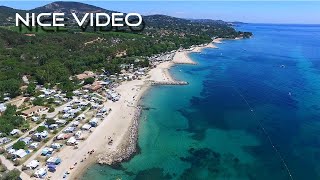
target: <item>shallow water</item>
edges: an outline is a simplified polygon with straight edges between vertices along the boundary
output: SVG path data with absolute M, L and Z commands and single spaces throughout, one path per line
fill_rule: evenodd
M 242 30 L 252 31 L 255 36 L 251 39 L 234 41 L 230 40 L 218 45 L 220 49 L 206 49 L 202 53 L 192 54 L 192 58 L 198 62 L 198 66 L 186 65 L 172 67 L 171 72 L 176 79 L 189 81 L 190 85 L 186 86 L 170 86 L 154 87 L 143 97 L 142 104 L 146 108 L 143 112 L 140 125 L 139 140 L 140 153 L 128 162 L 123 163 L 117 168 L 95 165 L 89 168 L 82 179 L 100 180 L 120 178 L 124 179 L 290 179 L 284 164 L 285 162 L 294 179 L 320 179 L 320 109 L 319 105 L 320 89 L 320 26 L 292 25 L 278 25 L 248 24 L 236 27 Z M 274 149 L 271 144 L 275 145 Z

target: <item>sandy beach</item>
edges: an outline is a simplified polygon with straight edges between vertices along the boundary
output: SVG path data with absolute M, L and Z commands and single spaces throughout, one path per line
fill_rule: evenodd
M 223 39 L 224 38 L 217 38 L 215 39 L 211 42 L 218 44 L 222 43 Z
M 53 179 L 61 179 L 66 171 L 70 173 L 67 177 L 67 179 L 81 179 L 81 174 L 91 165 L 98 162 L 105 164 L 110 164 L 114 161 L 122 160 L 119 156 L 127 153 L 129 157 L 135 150 L 136 143 L 139 114 L 139 100 L 151 85 L 151 82 L 171 82 L 175 81 L 171 76 L 168 69 L 175 64 L 197 64 L 187 55 L 192 52 L 199 52 L 204 48 L 217 48 L 213 43 L 209 43 L 208 45 L 194 48 L 193 50 L 187 50 L 177 51 L 172 61 L 161 62 L 157 67 L 150 70 L 147 75 L 140 80 L 126 81 L 116 88 L 116 91 L 121 94 L 120 100 L 116 102 L 108 101 L 104 103 L 104 106 L 112 109 L 108 116 L 95 128 L 89 137 L 78 145 L 79 149 L 75 149 L 72 147 L 66 147 L 56 154 L 54 154 L 62 159 L 62 163 L 57 168 L 57 172 L 47 174 Z M 112 145 L 108 145 L 108 137 L 112 137 L 113 141 Z M 94 150 L 95 151 L 91 155 L 87 152 Z
M 202 46 L 198 46 L 193 49 L 192 52 L 201 52 L 203 49 L 208 48 L 219 48 L 215 45 L 213 44 L 216 43 L 222 43 L 218 40 L 213 40 L 212 42 L 207 44 L 208 45 Z

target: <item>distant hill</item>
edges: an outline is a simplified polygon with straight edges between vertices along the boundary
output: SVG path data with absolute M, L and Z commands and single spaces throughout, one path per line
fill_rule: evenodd
M 234 29 L 229 27 L 228 23 L 220 20 L 202 19 L 188 19 L 178 18 L 159 14 L 153 15 L 143 16 L 143 19 L 146 25 L 145 31 L 144 32 L 148 34 L 159 35 L 168 35 L 170 34 L 183 36 L 185 33 L 190 34 L 195 34 L 199 35 L 204 33 L 207 34 L 211 34 L 215 36 L 221 36 L 224 34 L 232 34 L 227 37 L 233 37 L 235 33 Z M 46 12 L 50 13 L 57 12 L 65 13 L 65 17 L 71 19 L 67 23 L 75 24 L 76 22 L 70 13 L 76 13 L 81 16 L 85 13 L 91 13 L 104 12 L 110 14 L 117 11 L 108 10 L 100 7 L 78 2 L 65 2 L 59 1 L 57 2 L 53 2 L 49 4 L 29 10 L 25 11 L 11 8 L 3 6 L 0 12 L 0 16 L 4 20 L 0 22 L 0 25 L 4 25 L 6 26 L 15 24 L 15 12 L 22 13 L 28 12 L 37 13 L 41 13 Z M 76 31 L 79 30 L 78 26 L 70 26 L 69 28 L 75 27 Z M 223 31 L 220 29 L 224 29 Z
M 49 4 L 39 7 L 25 11 L 25 10 L 14 9 L 9 7 L 4 6 L 0 6 L 0 25 L 6 25 L 14 23 L 15 13 L 27 13 L 25 12 L 41 13 L 46 12 L 50 13 L 57 12 L 65 13 L 67 16 L 71 17 L 71 13 L 76 13 L 82 15 L 85 13 L 93 13 L 104 12 L 110 14 L 118 11 L 107 10 L 103 8 L 83 3 L 77 2 L 70 2 L 56 1 L 58 2 L 53 2 Z M 156 26 L 165 24 L 169 26 L 175 25 L 179 25 L 183 24 L 184 25 L 190 23 L 216 24 L 222 24 L 226 25 L 227 23 L 223 21 L 219 20 L 203 19 L 186 19 L 173 17 L 164 15 L 157 14 L 153 15 L 143 16 L 145 22 L 150 26 Z
M 80 15 L 82 15 L 86 13 L 93 13 L 104 12 L 109 14 L 117 11 L 106 10 L 106 9 L 91 5 L 83 3 L 77 2 L 68 2 L 58 1 L 43 6 L 28 10 L 22 10 L 16 9 L 9 7 L 4 6 L 0 6 L 0 25 L 13 25 L 15 20 L 15 13 L 17 13 L 22 14 L 27 12 L 32 13 L 45 13 L 43 12 L 49 13 L 58 12 L 65 13 L 67 17 L 71 17 L 71 13 L 76 13 Z
M 225 24 L 223 25 L 228 24 L 224 21 L 220 20 L 204 19 L 191 19 L 192 22 L 204 23 L 213 24 Z
M 174 25 L 176 26 L 190 24 L 200 24 L 223 25 L 227 25 L 227 23 L 223 21 L 219 20 L 200 19 L 186 19 L 173 17 L 165 15 L 150 15 L 148 16 L 144 16 L 144 20 L 146 21 L 148 25 L 153 26 Z
M 189 35 L 218 37 L 233 38 L 240 35 L 241 33 L 235 31 L 235 29 L 230 26 L 234 25 L 221 20 L 203 19 L 188 19 L 178 18 L 159 14 L 154 15 L 142 16 L 146 26 L 143 32 L 145 34 L 155 36 L 167 36 L 171 35 L 183 37 L 187 34 Z M 3 6 L 0 7 L 0 26 L 13 26 L 15 23 L 15 13 L 23 13 L 27 12 L 34 13 L 41 13 L 45 12 L 49 13 L 58 12 L 65 13 L 65 17 L 71 19 L 67 23 L 74 24 L 67 28 L 73 32 L 81 31 L 79 27 L 75 25 L 76 22 L 70 13 L 76 13 L 81 16 L 86 13 L 93 13 L 104 12 L 110 14 L 117 11 L 109 10 L 96 6 L 78 2 L 69 2 L 57 1 L 46 5 L 29 10 L 24 11 Z M 128 27 L 121 30 L 129 31 Z
M 32 12 L 38 13 L 45 12 L 59 12 L 67 14 L 76 13 L 80 14 L 89 13 L 96 13 L 100 12 L 111 13 L 116 11 L 114 11 L 106 10 L 106 9 L 91 5 L 83 3 L 77 2 L 69 2 L 57 1 L 59 2 L 55 2 L 33 9 L 29 10 Z
M 7 25 L 14 24 L 15 18 L 15 13 L 22 13 L 26 12 L 24 10 L 20 10 L 9 7 L 4 6 L 0 6 L 0 25 Z

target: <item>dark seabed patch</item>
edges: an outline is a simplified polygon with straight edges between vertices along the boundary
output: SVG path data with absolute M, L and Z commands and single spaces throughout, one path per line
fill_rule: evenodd
M 139 171 L 135 178 L 135 180 L 167 180 L 172 179 L 172 176 L 168 174 L 164 174 L 163 169 L 159 168 L 150 168 L 152 169 L 142 170 L 144 171 Z

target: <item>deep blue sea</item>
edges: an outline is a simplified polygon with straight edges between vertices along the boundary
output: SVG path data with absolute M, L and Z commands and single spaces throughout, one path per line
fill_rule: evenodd
M 200 53 L 195 53 L 190 55 L 199 65 L 181 65 L 173 67 L 170 71 L 176 79 L 188 81 L 191 85 L 185 86 L 162 86 L 154 87 L 146 94 L 141 102 L 144 108 L 141 119 L 139 135 L 139 143 L 140 152 L 129 161 L 113 167 L 95 165 L 89 168 L 83 177 L 84 180 L 131 179 L 161 180 L 170 179 L 248 179 L 275 180 L 290 179 L 289 172 L 293 179 L 313 180 L 320 179 L 320 26 L 294 25 L 246 24 L 235 27 L 240 30 L 252 31 L 254 35 L 251 39 L 241 40 L 230 40 L 218 45 L 219 49 L 206 49 Z

